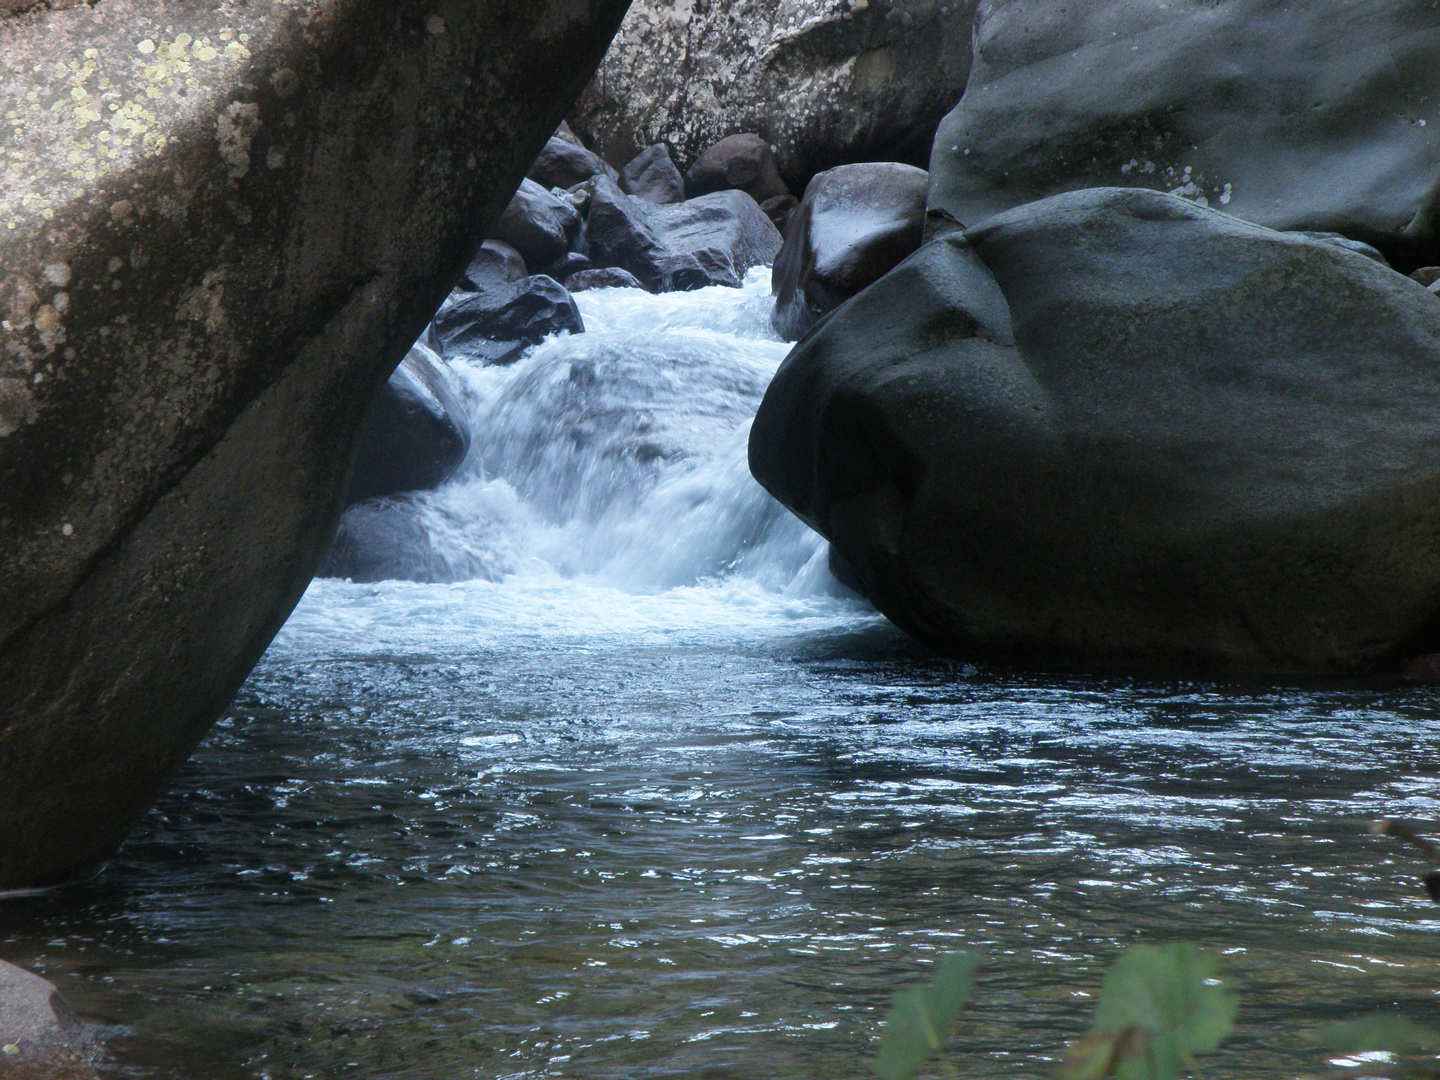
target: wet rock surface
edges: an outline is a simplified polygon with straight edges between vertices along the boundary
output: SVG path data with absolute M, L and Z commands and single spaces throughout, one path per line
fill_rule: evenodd
M 579 217 L 573 208 L 536 182 L 527 178 L 520 186 L 491 231 L 490 238 L 505 243 L 519 253 L 527 266 L 538 269 L 547 266 L 568 252 L 579 227 Z
M 865 163 L 838 167 L 814 176 L 792 218 L 772 270 L 772 288 L 776 296 L 771 322 L 778 334 L 786 340 L 798 340 L 818 319 L 885 274 L 920 246 L 924 226 L 927 175 L 923 170 L 897 163 Z
M 780 176 L 773 148 L 760 136 L 752 134 L 738 134 L 723 138 L 703 152 L 685 172 L 685 194 L 691 198 L 727 189 L 743 190 L 759 204 L 768 200 L 789 195 L 789 189 Z
M 331 537 L 367 406 L 454 282 L 602 53 L 625 5 L 611 0 L 450 5 L 434 12 L 370 0 L 233 4 L 119 1 L 0 13 L 0 112 L 24 112 L 28 121 L 0 132 L 9 165 L 0 178 L 0 516 L 0 756 L 0 888 L 59 882 L 109 854 L 212 723 L 298 599 Z
M 657 206 L 626 194 L 608 180 L 598 179 L 590 183 L 590 205 L 587 219 L 590 257 L 597 267 L 616 266 L 635 276 L 649 291 L 685 290 L 714 285 L 739 286 L 749 267 L 770 264 L 782 244 L 780 235 L 752 198 L 741 191 L 722 191 L 668 206 Z
M 94 1041 L 86 1027 L 73 1013 L 52 983 L 26 970 L 0 961 L 0 1046 L 5 1048 L 0 1064 L 0 1075 L 13 1080 L 100 1080 L 90 1063 L 95 1050 Z
M 1385 0 L 1365 5 L 1363 18 L 1344 0 L 1293 5 L 1282 0 L 1181 0 L 1163 7 L 1115 0 L 1061 6 L 1044 0 L 983 4 L 977 16 L 974 66 L 965 94 L 938 130 L 931 162 L 931 206 L 964 224 L 1063 191 L 1100 186 L 1139 186 L 1178 194 L 1272 228 L 1333 231 L 1374 244 L 1403 263 L 1433 262 L 1440 191 L 1430 186 L 1440 172 L 1440 98 L 1433 73 L 1440 67 L 1440 41 L 1431 0 Z
M 512 247 L 499 240 L 486 240 L 472 258 L 457 288 L 472 291 L 519 280 L 529 275 L 523 257 Z
M 420 343 L 410 350 L 380 392 L 362 433 L 346 503 L 396 493 L 433 488 L 450 476 L 465 457 L 470 441 L 463 391 L 452 372 L 439 355 Z
M 438 311 L 431 325 L 445 357 L 459 356 L 494 364 L 510 363 L 551 334 L 584 332 L 583 319 L 568 291 L 559 283 L 546 275 L 534 275 L 512 283 L 494 285 L 474 292 L 454 293 Z
M 657 143 L 649 147 L 628 163 L 619 173 L 619 185 L 624 192 L 644 199 L 655 204 L 669 204 L 683 201 L 685 197 L 684 179 L 675 165 L 665 144 Z
M 815 172 L 860 160 L 897 160 L 924 166 L 936 125 L 961 97 L 971 62 L 971 22 L 976 0 L 871 0 L 761 0 L 741 6 L 676 4 L 670 0 L 635 0 L 600 69 L 570 116 L 590 146 L 612 161 L 626 162 L 652 143 L 665 142 L 683 169 L 723 136 L 754 131 L 776 149 L 780 174 L 798 192 Z
M 1355 251 L 1245 223 L 1173 196 L 1130 188 L 1074 192 L 1022 207 L 928 244 L 817 327 L 781 366 L 756 417 L 749 445 L 752 472 L 774 495 L 830 539 L 847 578 L 895 622 L 940 648 L 1108 664 L 1155 664 L 1277 671 L 1354 670 L 1424 652 L 1440 590 L 1440 465 L 1431 449 L 1440 430 L 1440 305 L 1422 286 Z
M 568 188 L 602 174 L 615 179 L 617 175 L 614 169 L 597 155 L 584 148 L 573 137 L 566 139 L 557 135 L 551 137 L 527 173 L 527 177 L 545 189 Z
M 565 286 L 571 293 L 598 288 L 644 288 L 643 284 L 629 272 L 617 267 L 605 267 L 588 269 L 574 273 L 565 279 Z

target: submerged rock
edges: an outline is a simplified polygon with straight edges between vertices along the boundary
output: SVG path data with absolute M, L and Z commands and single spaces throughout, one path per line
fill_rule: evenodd
M 0 314 L 0 692 L 0 888 L 54 884 L 109 855 L 204 734 L 298 600 L 333 533 L 366 409 L 452 285 L 599 57 L 624 8 L 623 0 L 540 0 L 422 8 L 379 0 L 253 0 L 246 4 L 160 0 L 149 3 L 53 4 L 0 12 L 0 111 L 27 118 L 0 131 Z
M 445 357 L 458 356 L 493 364 L 510 363 L 550 335 L 563 332 L 583 333 L 584 325 L 580 312 L 566 289 L 547 275 L 535 275 L 511 283 L 496 285 L 473 292 L 452 294 L 437 312 L 431 325 Z
M 786 340 L 797 340 L 822 316 L 892 269 L 920 245 L 924 226 L 927 175 L 923 170 L 897 163 L 863 163 L 830 169 L 812 179 L 786 233 L 772 270 L 772 290 L 776 295 L 771 321 L 777 333 Z
M 976 0 L 937 3 L 932 0 L 753 0 L 745 4 L 678 5 L 668 0 L 635 0 L 600 69 L 570 116 L 592 147 L 612 161 L 628 161 L 649 144 L 667 142 L 680 165 L 688 165 L 717 140 L 737 132 L 755 132 L 775 148 L 781 176 L 797 191 L 817 171 L 860 160 L 898 160 L 924 166 L 938 121 L 959 101 L 971 63 L 971 22 Z
M 503 545 L 444 544 L 447 531 L 471 533 L 478 527 L 473 519 L 458 520 L 446 504 L 417 495 L 369 499 L 348 508 L 342 517 L 334 539 L 317 572 L 318 577 L 343 578 L 362 583 L 386 580 L 406 580 L 420 582 L 447 582 L 473 580 L 498 581 L 514 569 Z
M 453 473 L 468 452 L 470 439 L 463 393 L 453 373 L 438 355 L 422 344 L 413 347 L 382 388 L 363 430 L 347 498 L 347 504 L 378 496 L 436 487 Z
M 751 470 L 770 492 L 831 540 L 847 578 L 901 626 L 942 649 L 1056 657 L 1111 664 L 1189 664 L 1270 671 L 1351 670 L 1426 651 L 1440 589 L 1440 307 L 1422 286 L 1356 252 L 1242 222 L 1169 195 L 1130 188 L 1074 192 L 1011 211 L 927 245 L 819 325 L 783 362 L 757 414 L 750 441 Z
M 770 264 L 781 246 L 781 236 L 753 199 L 738 190 L 720 192 L 668 206 L 656 206 L 624 193 L 610 181 L 598 178 L 590 184 L 588 227 L 591 260 L 599 267 L 616 266 L 628 271 L 652 292 L 694 289 L 712 285 L 739 287 L 749 267 Z
M 1440 42 L 1432 0 L 1376 0 L 1359 19 L 1349 0 L 1227 0 L 1175 0 L 1165 5 L 1106 0 L 1060 6 L 1048 0 L 1014 0 L 980 6 L 975 31 L 975 63 L 965 94 L 938 130 L 931 162 L 931 206 L 966 224 L 1058 192 L 1094 186 L 1137 186 L 1175 193 L 1272 228 L 1332 231 L 1369 243 L 1407 260 L 1434 262 L 1440 189 Z

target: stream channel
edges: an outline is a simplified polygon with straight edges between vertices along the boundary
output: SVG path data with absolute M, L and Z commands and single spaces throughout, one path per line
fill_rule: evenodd
M 50 977 L 80 1013 L 101 1025 L 116 1076 L 218 1080 L 538 1078 L 759 1080 L 866 1076 L 891 990 L 923 980 L 937 954 L 960 947 L 986 951 L 976 999 L 958 1029 L 954 1062 L 964 1077 L 1046 1077 L 1065 1042 L 1085 1029 L 1102 973 L 1125 944 L 1189 940 L 1220 953 L 1242 1003 L 1237 1031 L 1199 1076 L 1290 1078 L 1334 1073 L 1308 1035 L 1324 1023 L 1382 1009 L 1434 1023 L 1440 991 L 1440 911 L 1423 892 L 1423 861 L 1364 827 L 1375 816 L 1440 819 L 1437 689 L 1378 682 L 1237 683 L 1024 672 L 942 659 L 911 642 L 828 576 L 824 544 L 758 489 L 744 465 L 749 418 L 787 346 L 770 333 L 768 271 L 754 271 L 744 287 L 652 296 L 628 289 L 578 294 L 589 332 L 548 342 L 508 369 L 465 366 L 475 443 L 461 474 L 419 502 L 439 583 L 316 581 L 212 734 L 114 860 L 94 879 L 46 894 L 0 900 L 0 955 Z

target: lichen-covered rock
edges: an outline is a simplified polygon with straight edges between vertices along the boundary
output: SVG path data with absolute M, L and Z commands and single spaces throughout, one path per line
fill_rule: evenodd
M 366 408 L 455 281 L 598 59 L 624 9 L 624 0 L 501 0 L 420 6 L 376 0 L 105 0 L 0 14 L 0 117 L 0 133 L 0 544 L 0 888 L 58 882 L 110 853 L 203 735 L 297 601 L 334 530 Z
M 435 488 L 452 474 L 465 457 L 471 443 L 463 390 L 442 358 L 423 344 L 414 345 L 382 388 L 363 429 L 346 503 L 403 492 Z
M 590 197 L 587 224 L 591 258 L 597 267 L 617 266 L 631 273 L 651 292 L 689 290 L 716 284 L 739 288 L 749 267 L 770 264 L 781 245 L 781 236 L 751 197 L 737 190 L 721 191 L 677 204 L 658 206 L 625 194 L 608 179 L 599 178 L 589 183 Z
M 628 161 L 648 145 L 665 141 L 683 169 L 723 136 L 755 131 L 776 149 L 781 176 L 797 191 L 818 171 L 858 160 L 898 160 L 924 166 L 937 123 L 963 93 L 971 58 L 971 16 L 977 0 L 757 0 L 744 4 L 696 4 L 689 0 L 635 0 L 601 68 L 570 116 L 577 131 L 609 161 Z
M 1440 305 L 1421 285 L 1354 251 L 1253 225 L 1163 193 L 1110 188 L 1053 196 L 932 242 L 816 326 L 781 365 L 755 418 L 750 443 L 751 470 L 773 495 L 830 539 L 845 578 L 899 625 L 941 648 L 1123 664 L 1201 665 L 1256 670 L 1354 670 L 1434 649 L 1440 588 Z
M 776 297 L 770 322 L 784 340 L 798 340 L 814 322 L 893 268 L 920 246 L 925 222 L 927 175 L 924 170 L 898 163 L 876 162 L 841 166 L 816 175 L 807 187 L 803 199 L 793 214 L 772 270 L 772 289 Z
M 443 356 L 482 361 L 491 364 L 507 364 L 517 359 L 528 349 L 556 333 L 584 333 L 583 319 L 573 299 L 562 285 L 546 275 L 534 275 L 510 283 L 493 285 L 476 291 L 452 293 L 437 312 L 431 325 Z
M 1139 186 L 1178 194 L 1275 229 L 1332 231 L 1373 244 L 1402 262 L 1435 261 L 1440 168 L 1440 37 L 1434 0 L 1374 0 L 1359 10 L 1351 0 L 1173 0 L 1165 5 L 1119 0 L 1058 4 L 1048 0 L 987 0 L 977 12 L 974 67 L 965 94 L 938 130 L 931 162 L 931 208 L 965 224 L 1059 192 L 1097 186 Z

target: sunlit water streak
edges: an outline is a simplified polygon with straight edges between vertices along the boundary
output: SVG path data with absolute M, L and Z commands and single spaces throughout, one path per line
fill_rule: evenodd
M 975 1077 L 1040 1075 L 1087 1019 L 1100 973 L 1122 945 L 1184 938 L 1223 952 L 1242 997 L 1241 1028 L 1205 1076 L 1320 1077 L 1327 1066 L 1305 1034 L 1326 1021 L 1382 1007 L 1433 1018 L 1440 984 L 1440 914 L 1419 888 L 1420 863 L 1362 826 L 1375 815 L 1440 818 L 1433 689 L 1355 684 L 1268 686 L 1016 673 L 933 658 L 828 580 L 820 541 L 774 508 L 743 472 L 743 428 L 765 379 L 786 350 L 767 333 L 761 276 L 747 288 L 657 298 L 619 292 L 580 296 L 593 337 L 552 342 L 510 370 L 469 370 L 477 447 L 463 475 L 426 501 L 452 562 L 493 576 L 446 584 L 317 582 L 211 737 L 102 877 L 56 893 L 0 903 L 0 956 L 41 970 L 108 1033 L 123 1075 L 290 1080 L 303 1077 L 833 1078 L 863 1075 L 890 990 L 917 979 L 939 950 L 983 947 L 990 958 L 957 1042 L 960 1072 Z M 586 363 L 597 375 L 580 403 L 554 390 Z

